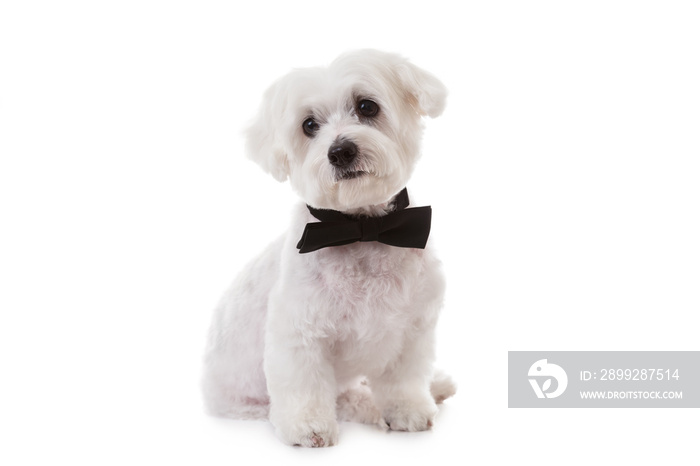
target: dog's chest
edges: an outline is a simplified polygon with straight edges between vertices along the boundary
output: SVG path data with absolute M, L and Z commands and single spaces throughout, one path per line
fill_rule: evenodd
M 411 301 L 419 287 L 425 264 L 422 250 L 398 248 L 376 243 L 360 243 L 346 246 L 326 249 L 320 252 L 313 266 L 314 275 L 317 279 L 319 297 L 326 302 L 332 317 L 348 320 L 355 318 L 365 319 L 367 313 L 375 314 L 383 312 L 392 314 L 398 309 L 405 308 Z
M 316 278 L 314 306 L 317 312 L 313 319 L 316 334 L 327 342 L 334 361 L 336 372 L 339 377 L 370 371 L 380 371 L 397 353 L 406 334 L 425 311 L 426 296 L 430 294 L 427 277 L 431 276 L 431 262 L 423 250 L 397 248 L 376 243 L 362 243 L 319 251 L 326 253 L 316 256 L 312 269 Z

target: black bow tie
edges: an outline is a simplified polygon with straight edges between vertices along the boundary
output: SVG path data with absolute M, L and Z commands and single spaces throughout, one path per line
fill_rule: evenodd
M 361 241 L 376 241 L 392 246 L 424 249 L 430 232 L 431 214 L 431 206 L 406 208 L 409 204 L 408 191 L 404 188 L 396 197 L 393 202 L 394 210 L 386 215 L 375 217 L 352 217 L 335 210 L 317 209 L 307 206 L 311 214 L 322 222 L 307 223 L 301 239 L 297 245 L 300 253 L 307 253 L 326 247 L 343 245 Z

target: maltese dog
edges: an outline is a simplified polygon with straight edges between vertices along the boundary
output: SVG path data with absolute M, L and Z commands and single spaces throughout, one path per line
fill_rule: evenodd
M 439 79 L 397 55 L 364 49 L 342 55 L 325 68 L 296 69 L 273 84 L 266 92 L 259 113 L 247 133 L 247 155 L 278 181 L 288 180 L 301 199 L 288 231 L 245 268 L 225 294 L 214 314 L 205 357 L 203 388 L 206 405 L 212 414 L 243 419 L 269 418 L 279 438 L 287 444 L 314 447 L 333 446 L 338 440 L 338 419 L 372 423 L 397 431 L 421 431 L 431 428 L 439 403 L 456 392 L 452 379 L 433 368 L 435 327 L 443 299 L 444 281 L 440 264 L 427 243 L 430 226 L 430 207 L 412 207 L 405 187 L 417 162 L 424 117 L 437 117 L 443 112 L 447 91 Z

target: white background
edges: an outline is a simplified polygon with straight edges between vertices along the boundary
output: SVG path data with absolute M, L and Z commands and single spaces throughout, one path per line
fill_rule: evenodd
M 698 411 L 691 409 L 508 410 L 507 405 L 507 350 L 698 350 L 700 291 L 700 9 L 695 2 L 651 1 L 375 2 L 237 2 L 180 1 L 60 2 L 4 1 L 0 11 L 0 464 L 359 464 L 697 464 Z M 264 88 L 290 68 L 326 64 L 341 52 L 363 46 L 399 52 L 442 79 L 450 91 L 447 111 L 427 124 L 423 156 L 409 191 L 434 208 L 433 238 L 444 261 L 450 289 L 439 329 L 438 361 L 461 385 L 457 396 L 445 403 L 431 432 L 417 434 L 383 433 L 370 426 L 342 424 L 340 445 L 316 452 L 279 444 L 268 423 L 218 420 L 203 415 L 198 388 L 200 361 L 211 309 L 242 264 L 284 229 L 294 195 L 243 157 L 241 132 L 255 112 Z

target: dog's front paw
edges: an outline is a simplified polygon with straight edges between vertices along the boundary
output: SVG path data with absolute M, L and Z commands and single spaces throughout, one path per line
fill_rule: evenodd
M 387 408 L 383 412 L 384 421 L 389 429 L 396 431 L 407 431 L 412 432 L 428 430 L 432 427 L 434 418 L 438 411 L 436 404 L 431 399 L 419 402 L 415 402 L 408 401 L 398 402 Z
M 285 425 L 287 426 L 277 428 L 277 434 L 286 444 L 313 448 L 334 446 L 338 440 L 338 423 L 334 420 L 328 420 L 316 419 Z

